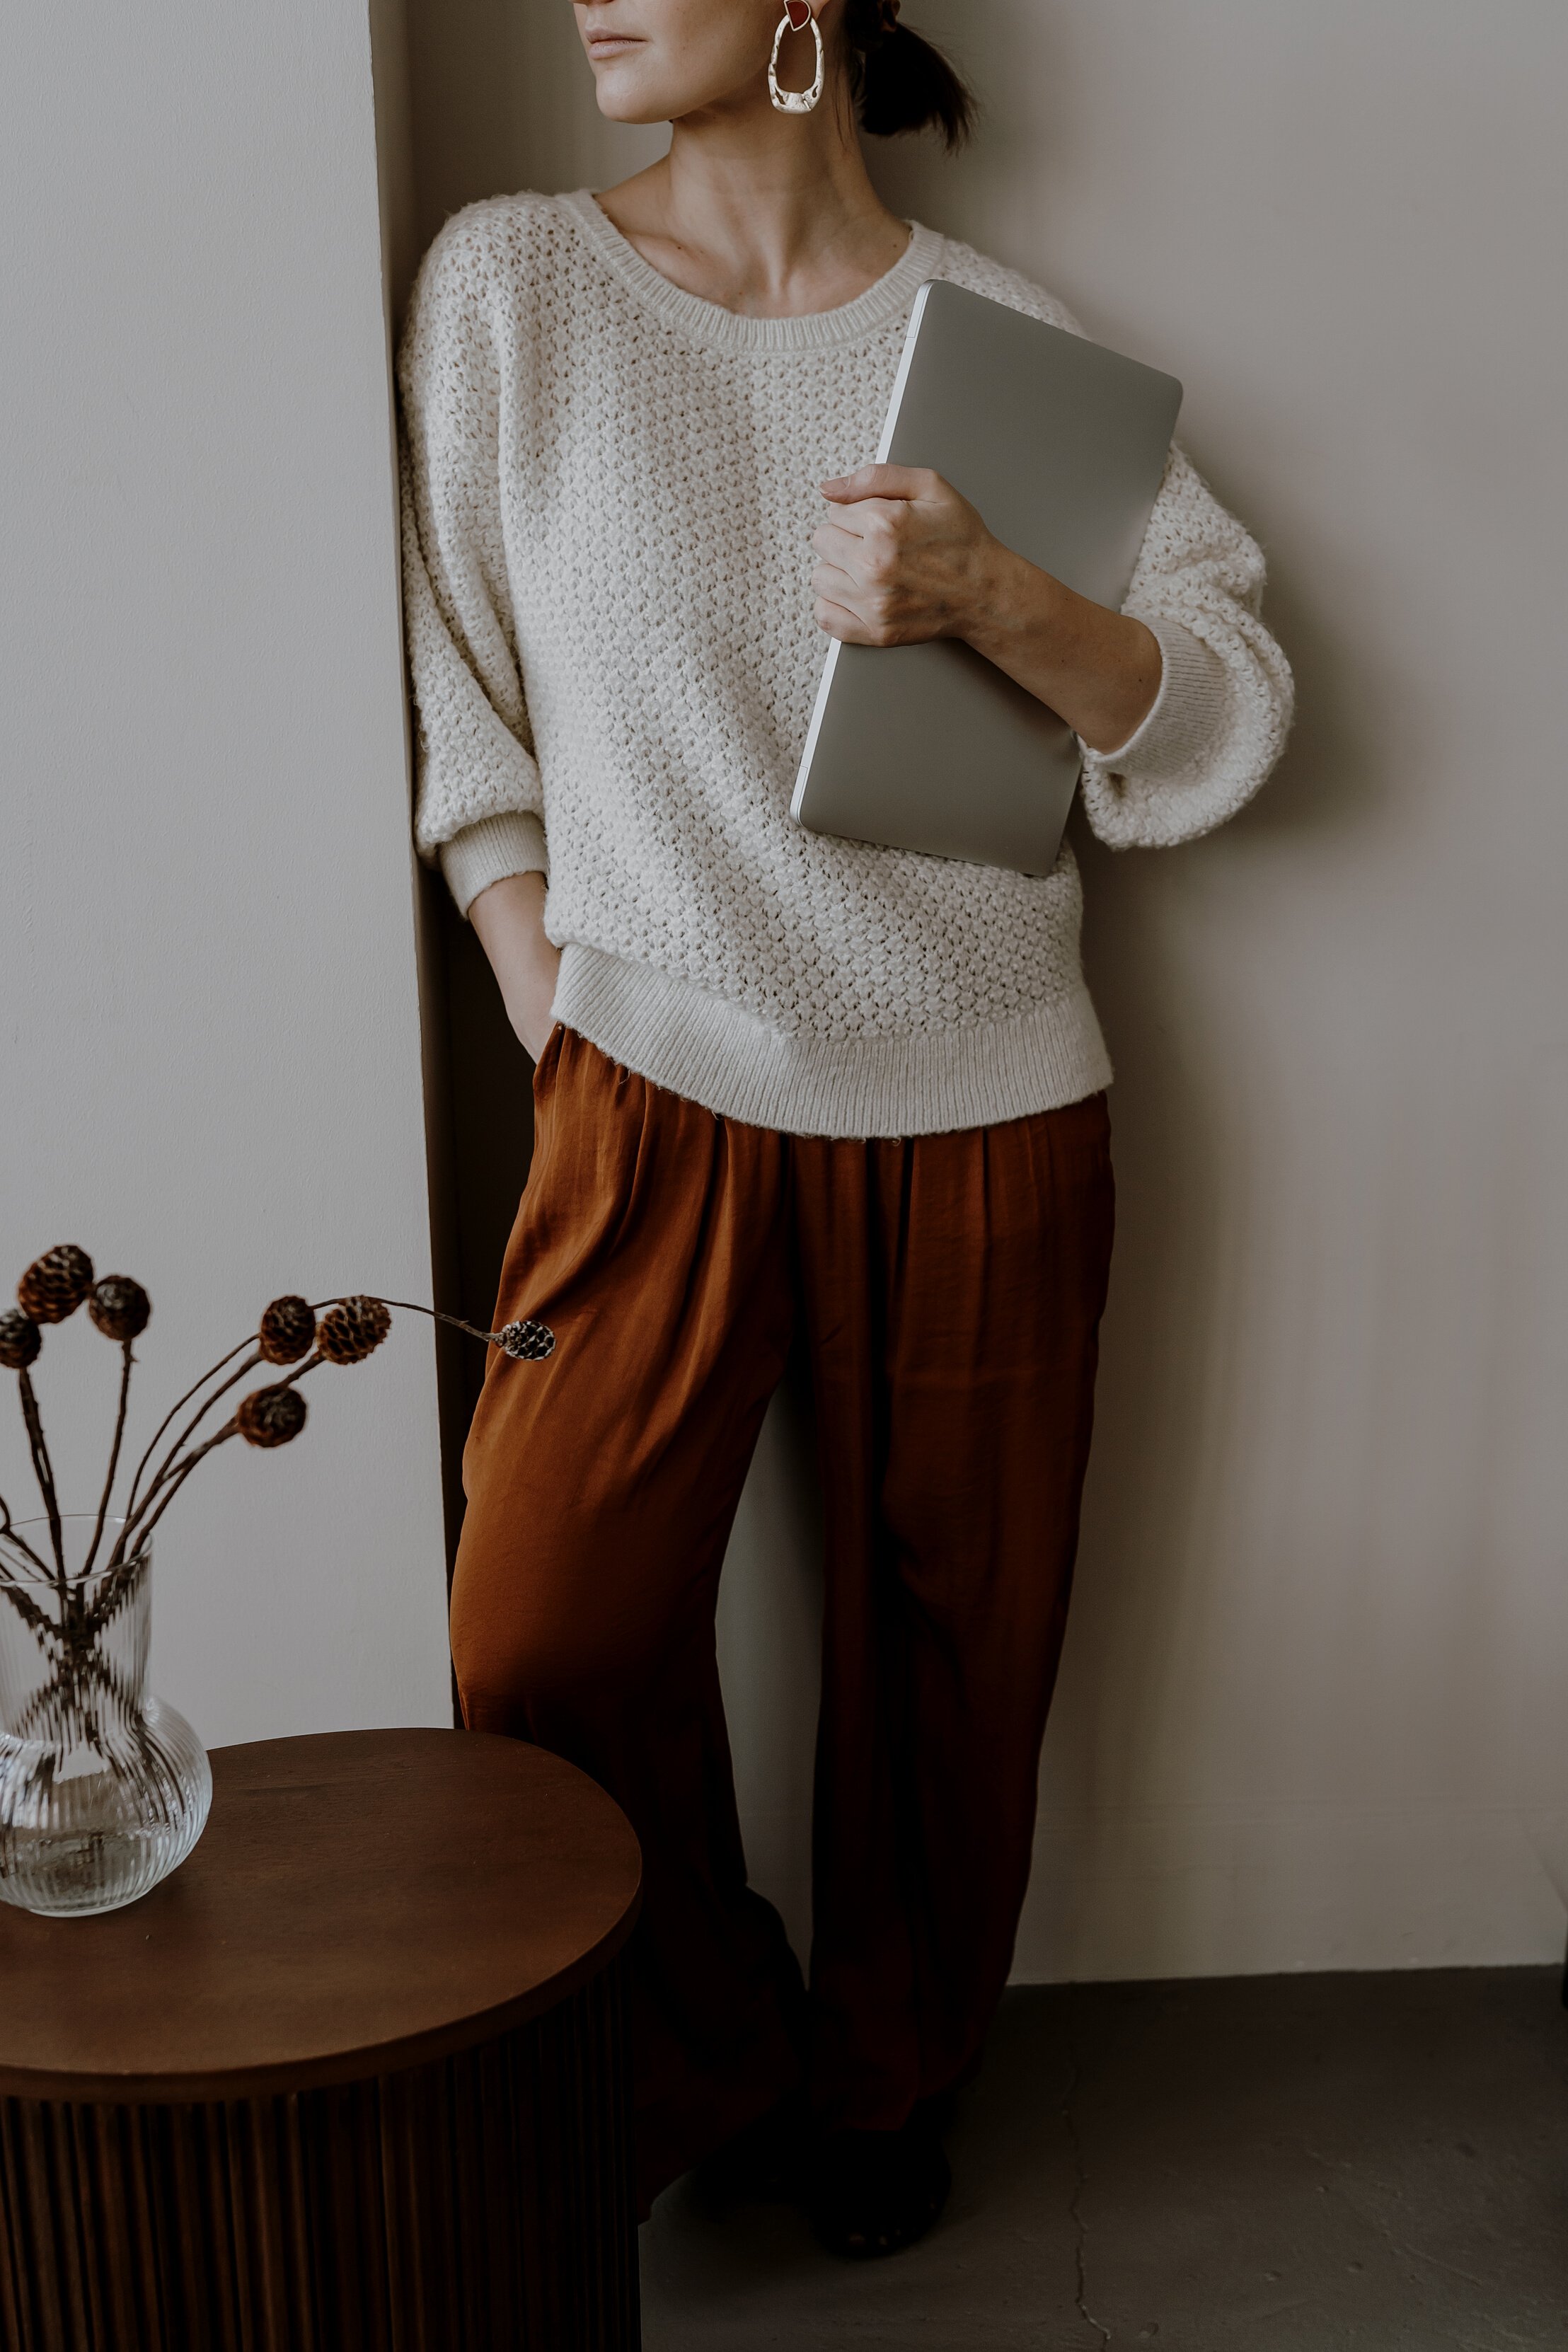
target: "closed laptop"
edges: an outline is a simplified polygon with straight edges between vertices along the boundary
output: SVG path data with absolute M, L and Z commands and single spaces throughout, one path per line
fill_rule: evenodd
M 935 280 L 918 294 L 877 462 L 933 468 L 975 506 L 994 537 L 1081 594 L 1118 610 L 1129 589 L 1166 462 L 1183 390 L 1171 376 L 949 282 Z M 1058 717 L 961 640 L 942 639 L 897 647 L 831 645 L 792 803 L 792 816 L 812 830 L 861 841 L 1040 874 L 1053 866 L 1081 767 L 1079 740 Z

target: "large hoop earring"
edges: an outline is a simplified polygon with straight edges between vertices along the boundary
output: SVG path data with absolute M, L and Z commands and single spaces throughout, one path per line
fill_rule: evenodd
M 783 39 L 787 30 L 806 30 L 806 24 L 795 21 L 795 9 L 803 5 L 803 0 L 795 0 L 787 5 L 775 32 L 768 71 L 768 86 L 771 101 L 775 110 L 798 116 L 814 110 L 823 95 L 825 85 L 825 49 L 816 14 L 808 12 L 806 20 L 813 34 L 816 49 L 816 74 L 810 89 L 797 92 L 781 89 L 776 69 Z

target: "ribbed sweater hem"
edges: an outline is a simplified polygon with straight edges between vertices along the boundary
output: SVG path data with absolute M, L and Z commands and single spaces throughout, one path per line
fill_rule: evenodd
M 742 1008 L 687 981 L 574 942 L 563 950 L 552 1014 L 620 1066 L 725 1118 L 787 1133 L 847 1138 L 896 1137 L 988 1126 L 1079 1101 L 1110 1083 L 1111 1067 L 1092 1003 L 1083 983 L 1010 1022 L 961 1026 L 935 1033 L 830 1039 L 778 1032 Z

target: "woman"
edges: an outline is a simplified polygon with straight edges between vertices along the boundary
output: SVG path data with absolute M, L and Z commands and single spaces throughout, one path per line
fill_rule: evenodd
M 1012 272 L 883 208 L 858 139 L 936 124 L 952 144 L 969 126 L 969 94 L 887 1 L 731 0 L 576 0 L 576 19 L 606 116 L 674 124 L 668 157 L 606 194 L 493 199 L 449 222 L 424 266 L 404 352 L 408 624 L 421 730 L 417 835 L 477 929 L 536 1074 L 537 1150 L 503 1272 L 499 1317 L 537 1316 L 557 1334 L 548 1363 L 493 1361 L 465 1457 L 468 1507 L 452 1599 L 452 1646 L 467 1724 L 532 1738 L 584 1766 L 630 1813 L 647 1858 L 634 1985 L 640 2190 L 645 2200 L 696 2160 L 810 2116 L 804 2190 L 826 2242 L 848 2253 L 890 2252 L 931 2224 L 946 2194 L 943 2103 L 973 2072 L 1005 1977 L 1029 1866 L 1037 1759 L 1067 1608 L 1111 1234 L 1105 1052 L 1079 966 L 1079 887 L 1070 849 L 1043 879 L 808 835 L 787 814 L 827 635 L 875 646 L 960 635 L 1062 716 L 1082 739 L 1088 821 L 1117 847 L 1191 840 L 1234 813 L 1268 775 L 1288 724 L 1289 672 L 1259 621 L 1260 554 L 1173 454 L 1124 613 L 1094 606 L 1010 552 L 936 476 L 870 466 L 916 289 L 942 277 L 1064 326 L 1062 307 Z M 793 1339 L 810 1359 L 826 1505 L 826 1591 L 809 1993 L 771 1908 L 747 1888 L 713 1649 L 717 1579 L 748 1457 Z

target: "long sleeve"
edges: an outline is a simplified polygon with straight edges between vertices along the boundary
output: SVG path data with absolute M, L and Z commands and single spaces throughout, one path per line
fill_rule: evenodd
M 417 715 L 416 837 L 422 856 L 440 866 L 462 913 L 486 887 L 510 874 L 548 869 L 542 781 L 534 754 L 510 605 L 502 530 L 499 458 L 500 382 L 483 245 L 461 222 L 436 242 L 421 273 L 400 357 L 405 621 Z
M 1173 450 L 1124 610 L 1146 623 L 1161 643 L 1163 675 L 1155 704 L 1134 736 L 1113 753 L 1085 752 L 1082 793 L 1090 824 L 1098 836 L 1112 848 L 1173 845 L 1196 838 L 1226 822 L 1259 789 L 1281 754 L 1293 709 L 1292 680 L 1286 658 L 1258 616 L 1266 572 L 1262 552 L 1238 522 L 1219 505 L 1179 447 Z

